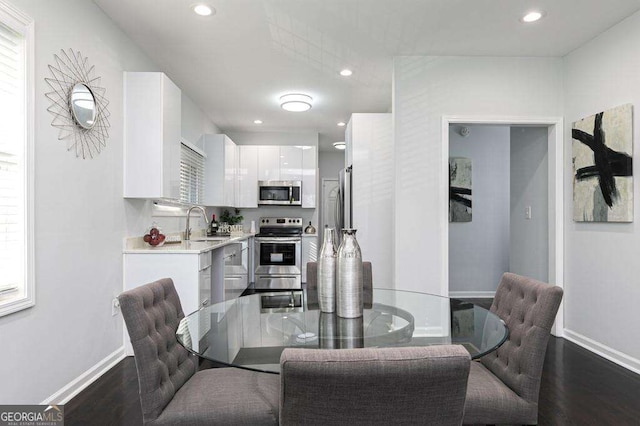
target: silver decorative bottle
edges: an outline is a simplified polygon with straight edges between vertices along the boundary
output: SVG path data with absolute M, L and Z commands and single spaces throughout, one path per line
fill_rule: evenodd
M 335 230 L 325 225 L 324 234 L 324 239 L 319 256 L 317 272 L 318 294 L 318 300 L 321 312 L 325 312 L 330 313 L 335 312 L 336 300 L 336 267 L 337 251 L 335 243 Z
M 355 236 L 357 230 L 353 229 L 343 229 L 342 242 L 338 250 L 338 258 L 336 299 L 337 315 L 343 318 L 356 318 L 363 315 L 363 268 L 361 251 Z

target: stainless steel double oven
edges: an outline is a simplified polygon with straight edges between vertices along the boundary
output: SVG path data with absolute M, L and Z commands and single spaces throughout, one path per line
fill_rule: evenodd
M 301 289 L 301 250 L 302 218 L 274 218 L 260 218 L 260 229 L 255 238 L 255 290 L 276 290 Z

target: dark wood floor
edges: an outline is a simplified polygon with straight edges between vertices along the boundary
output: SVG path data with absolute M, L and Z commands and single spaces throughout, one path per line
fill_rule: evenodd
M 546 355 L 540 393 L 539 425 L 640 425 L 640 376 L 614 364 L 564 339 L 551 337 Z M 121 362 L 64 406 L 66 426 L 81 425 L 142 425 L 141 409 L 138 394 L 137 374 L 133 357 L 128 357 Z M 203 364 L 202 369 L 211 366 Z

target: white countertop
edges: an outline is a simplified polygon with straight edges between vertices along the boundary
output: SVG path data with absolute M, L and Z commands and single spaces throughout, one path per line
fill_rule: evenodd
M 126 238 L 123 254 L 149 254 L 154 253 L 177 254 L 198 254 L 224 247 L 230 244 L 244 240 L 253 237 L 255 233 L 245 233 L 241 236 L 231 237 L 212 237 L 216 240 L 206 240 L 206 237 L 198 236 L 192 237 L 192 240 L 169 244 L 165 243 L 164 245 L 152 247 L 148 244 L 140 237 Z M 220 238 L 224 238 L 222 241 Z

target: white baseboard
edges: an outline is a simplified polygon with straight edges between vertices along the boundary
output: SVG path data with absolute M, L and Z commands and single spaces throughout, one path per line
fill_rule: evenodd
M 51 404 L 64 405 L 70 400 L 109 370 L 119 362 L 125 358 L 124 347 L 121 347 L 90 368 L 78 377 L 50 396 L 40 403 L 42 405 L 47 405 Z
M 454 298 L 494 298 L 495 294 L 495 291 L 449 291 L 449 297 Z
M 564 338 L 600 356 L 637 374 L 640 374 L 640 360 L 632 357 L 617 350 L 609 347 L 580 334 L 565 328 L 564 331 Z

